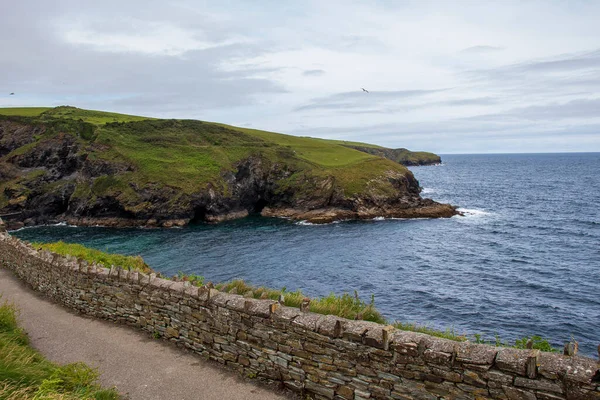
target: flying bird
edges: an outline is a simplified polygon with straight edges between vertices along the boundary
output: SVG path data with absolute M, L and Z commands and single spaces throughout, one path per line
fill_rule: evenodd
M 16 93 L 12 92 L 11 91 L 10 95 L 14 95 Z
M 364 88 L 360 88 L 363 89 L 361 90 L 367 93 L 369 93 L 369 91 Z

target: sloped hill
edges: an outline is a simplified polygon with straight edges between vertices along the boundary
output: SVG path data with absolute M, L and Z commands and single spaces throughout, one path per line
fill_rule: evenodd
M 323 222 L 344 218 L 371 218 L 377 216 L 450 216 L 455 213 L 452 207 L 420 199 L 418 183 L 411 172 L 398 163 L 327 140 L 292 136 L 193 120 L 165 120 L 65 107 L 27 109 L 0 109 L 0 212 L 13 226 L 63 221 L 80 224 L 172 226 L 201 221 L 217 221 L 244 216 L 251 212 Z

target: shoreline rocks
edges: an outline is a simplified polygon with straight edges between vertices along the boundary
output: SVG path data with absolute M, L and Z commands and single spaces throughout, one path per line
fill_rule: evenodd
M 458 215 L 463 215 L 454 206 L 447 204 L 441 204 L 433 202 L 433 204 L 417 208 L 394 209 L 362 208 L 356 211 L 334 207 L 328 207 L 310 210 L 308 209 L 277 207 L 265 207 L 259 215 L 263 217 L 280 218 L 295 221 L 304 221 L 314 224 L 326 224 L 341 221 L 356 220 L 393 219 L 432 218 L 448 218 Z M 20 221 L 0 221 L 0 229 L 13 230 L 34 226 L 66 224 L 71 226 L 92 227 L 125 228 L 181 228 L 194 223 L 191 219 L 133 219 L 114 217 L 109 218 L 97 217 L 62 217 L 37 224 L 31 219 L 27 225 Z M 251 214 L 246 210 L 240 210 L 211 216 L 205 219 L 205 223 L 214 224 L 247 217 Z

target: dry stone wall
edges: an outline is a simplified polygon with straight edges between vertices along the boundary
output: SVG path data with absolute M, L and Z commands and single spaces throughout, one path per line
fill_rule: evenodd
M 521 350 L 469 343 L 461 343 L 412 332 L 400 331 L 388 326 L 305 312 L 267 300 L 257 300 L 220 292 L 214 289 L 193 287 L 185 284 L 116 268 L 107 269 L 72 258 L 34 249 L 6 233 L 0 232 L 0 263 L 38 291 L 66 306 L 85 314 L 137 327 L 186 347 L 201 355 L 226 365 L 247 376 L 255 376 L 281 382 L 290 389 L 318 399 L 471 399 L 556 400 L 563 399 L 600 400 L 600 374 L 598 363 L 590 358 L 543 353 L 536 350 Z

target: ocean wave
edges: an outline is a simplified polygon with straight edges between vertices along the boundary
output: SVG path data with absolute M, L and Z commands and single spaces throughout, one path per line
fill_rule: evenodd
M 78 228 L 78 226 L 76 225 L 72 225 L 65 223 L 67 222 L 63 222 L 65 221 L 54 224 L 48 225 L 43 225 L 46 226 L 50 226 L 65 227 L 74 228 Z
M 476 217 L 480 217 L 492 215 L 492 213 L 484 210 L 478 209 L 477 209 L 458 208 L 457 211 L 461 212 L 465 216 Z
M 422 188 L 422 189 L 421 193 L 424 194 L 436 193 L 437 192 L 436 189 L 430 188 Z
M 305 226 L 325 226 L 335 224 L 339 224 L 340 222 L 349 221 L 347 220 L 339 220 L 333 221 L 329 223 L 312 223 L 306 220 L 302 220 L 294 223 L 296 224 L 294 225 Z
M 8 232 L 18 232 L 24 230 L 40 228 L 47 227 L 61 227 L 78 228 L 78 226 L 74 225 L 70 225 L 63 221 L 55 224 L 42 224 L 38 225 L 24 226 L 20 228 L 12 230 L 8 230 Z

